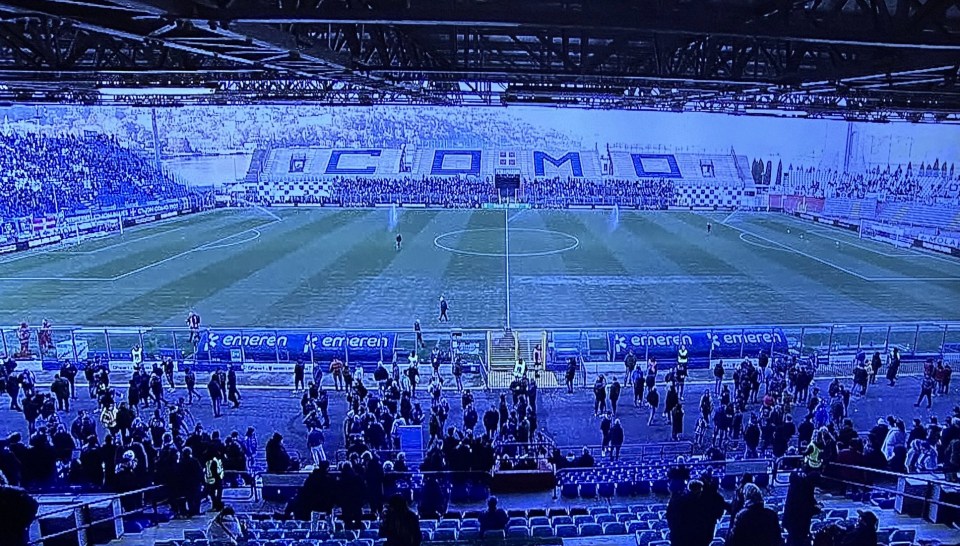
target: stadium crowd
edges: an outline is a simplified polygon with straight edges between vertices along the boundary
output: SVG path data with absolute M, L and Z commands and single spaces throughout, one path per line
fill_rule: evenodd
M 83 136 L 49 136 L 32 133 L 0 134 L 0 192 L 5 196 L 0 202 L 0 217 L 13 218 L 124 205 L 186 195 L 186 189 L 161 174 L 152 163 L 120 145 L 116 139 L 103 135 Z
M 491 182 L 470 176 L 451 177 L 393 178 L 381 177 L 373 178 L 363 177 L 334 179 L 331 188 L 330 201 L 341 206 L 372 206 L 380 204 L 399 204 L 420 203 L 437 206 L 475 208 L 482 204 L 496 201 L 496 192 Z
M 563 207 L 571 205 L 615 205 L 653 209 L 659 209 L 676 204 L 676 191 L 673 181 L 668 179 L 643 179 L 639 180 L 611 179 L 592 180 L 583 178 L 550 178 L 550 179 L 525 180 L 522 200 L 536 207 Z
M 35 373 L 6 358 L 0 376 L 12 410 L 22 412 L 28 433 L 13 432 L 0 442 L 0 472 L 11 484 L 38 490 L 76 485 L 86 490 L 131 492 L 155 483 L 170 490 L 176 516 L 187 518 L 200 513 L 206 498 L 214 510 L 222 510 L 224 486 L 251 482 L 253 472 L 285 473 L 313 465 L 307 484 L 337 487 L 305 487 L 286 509 L 295 518 L 339 506 L 347 526 L 357 526 L 364 505 L 380 514 L 385 499 L 388 476 L 409 472 L 535 469 L 547 453 L 557 469 L 608 465 L 585 450 L 579 457 L 563 456 L 538 429 L 538 381 L 523 369 L 497 401 L 481 412 L 473 393 L 459 384 L 446 386 L 439 365 L 450 358 L 436 349 L 425 366 L 413 352 L 405 362 L 380 363 L 373 372 L 349 368 L 336 359 L 327 368 L 317 366 L 308 382 L 302 362 L 293 369 L 309 453 L 305 458 L 285 445 L 283 435 L 275 431 L 261 448 L 257 432 L 252 427 L 223 434 L 196 421 L 188 408 L 195 400 L 208 399 L 217 417 L 226 402 L 242 407 L 236 368 L 229 367 L 211 372 L 203 395 L 197 391 L 198 378 L 187 363 L 183 369 L 183 385 L 177 385 L 172 359 L 138 366 L 125 386 L 112 384 L 107 364 L 91 359 L 81 370 L 66 360 L 49 386 L 39 385 Z M 592 388 L 601 431 L 602 458 L 618 459 L 627 435 L 619 421 L 625 410 L 619 403 L 624 390 L 633 389 L 633 407 L 649 413 L 648 425 L 663 417 L 675 439 L 692 437 L 684 428 L 685 397 L 698 401 L 693 439 L 706 460 L 800 455 L 807 473 L 850 484 L 868 483 L 869 479 L 858 467 L 906 473 L 943 469 L 952 480 L 960 468 L 960 408 L 954 408 L 941 425 L 935 416 L 926 423 L 914 418 L 912 426 L 892 415 L 882 418 L 865 435 L 856 429 L 849 413 L 851 401 L 864 396 L 883 368 L 879 355 L 857 354 L 851 385 L 836 378 L 822 391 L 816 385 L 812 362 L 763 354 L 730 367 L 720 360 L 711 368 L 712 388 L 694 391 L 687 383 L 688 372 L 685 358 L 662 369 L 654 358 L 642 364 L 631 352 L 624 361 L 624 378 L 598 376 Z M 324 373 L 333 377 L 333 392 L 348 402 L 341 429 L 347 447 L 342 457 L 330 462 L 324 449 L 325 437 L 332 429 L 329 392 L 323 385 Z M 432 477 L 425 482 L 419 514 L 442 514 L 449 500 L 448 483 Z M 920 396 L 943 397 L 950 391 L 950 365 L 929 361 Z M 420 466 L 409 464 L 400 448 L 403 426 L 422 427 L 429 437 Z M 687 501 L 708 494 L 716 501 L 710 476 L 691 481 L 685 492 L 676 491 L 669 512 L 683 515 Z M 736 498 L 724 504 L 734 518 L 732 537 L 757 493 L 743 484 Z M 77 376 L 82 374 L 87 381 L 86 397 L 96 401 L 96 410 L 79 410 L 71 420 L 70 405 L 78 399 Z M 783 525 L 787 529 L 810 529 L 791 504 L 789 492 Z M 463 423 L 449 423 L 451 394 L 459 398 Z M 791 491 L 812 489 L 816 478 L 791 477 Z M 896 353 L 887 365 L 886 380 L 895 385 L 899 364 Z M 136 509 L 144 500 L 130 497 L 125 508 Z M 661 406 L 658 382 L 666 389 Z
M 914 167 L 910 165 L 906 166 L 899 166 L 894 170 L 876 167 L 865 172 L 847 172 L 831 169 L 801 168 L 790 168 L 784 172 L 782 184 L 785 190 L 794 195 L 824 198 L 844 198 L 861 199 L 871 195 L 876 195 L 887 201 L 906 201 L 956 203 L 960 196 L 960 184 L 952 166 L 948 171 L 946 163 L 941 165 L 938 161 L 935 165 Z

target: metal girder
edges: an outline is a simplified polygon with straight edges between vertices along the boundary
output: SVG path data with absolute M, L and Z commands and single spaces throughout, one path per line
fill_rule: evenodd
M 872 106 L 915 96 L 960 110 L 957 74 L 960 63 L 960 5 L 957 0 L 718 0 L 703 2 L 680 0 L 303 0 L 0 0 L 0 73 L 3 82 L 52 81 L 54 72 L 74 81 L 114 79 L 120 84 L 166 81 L 216 86 L 217 100 L 296 99 L 364 104 L 378 100 L 436 104 L 493 103 L 497 98 L 543 100 L 551 93 L 582 105 L 592 96 L 608 102 L 643 99 L 676 109 L 686 103 L 729 102 L 729 97 L 862 96 Z M 13 18 L 60 20 L 41 35 L 7 27 Z M 840 102 L 817 103 L 841 109 Z

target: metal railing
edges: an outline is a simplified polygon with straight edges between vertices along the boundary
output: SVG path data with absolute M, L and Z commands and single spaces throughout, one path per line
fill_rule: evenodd
M 200 338 L 187 328 L 141 327 L 93 327 L 73 326 L 47 329 L 28 328 L 22 344 L 17 327 L 0 329 L 0 351 L 23 360 L 42 360 L 55 367 L 56 360 L 71 360 L 80 364 L 97 358 L 118 365 L 133 363 L 132 347 L 139 346 L 143 362 L 155 362 L 169 356 L 178 362 L 217 365 L 238 364 L 250 371 L 275 371 L 271 366 L 292 366 L 298 359 L 308 366 L 327 365 L 334 355 L 347 363 L 404 362 L 409 352 L 416 349 L 416 336 L 412 330 L 355 330 L 308 328 L 202 328 Z M 875 351 L 886 357 L 895 347 L 901 351 L 903 373 L 919 371 L 925 358 L 934 357 L 960 363 L 960 322 L 916 322 L 908 323 L 814 324 L 771 326 L 717 326 L 557 328 L 546 329 L 548 342 L 545 358 L 548 370 L 562 375 L 567 363 L 556 355 L 560 349 L 573 349 L 582 362 L 606 362 L 623 359 L 615 344 L 618 335 L 642 333 L 644 338 L 711 339 L 720 334 L 742 341 L 725 346 L 721 355 L 712 342 L 690 360 L 701 367 L 716 358 L 755 358 L 759 350 L 757 344 L 747 341 L 750 333 L 770 333 L 786 340 L 760 347 L 772 355 L 797 356 L 817 365 L 819 374 L 849 375 L 854 356 L 863 350 L 868 358 Z M 450 355 L 469 346 L 475 359 L 487 363 L 487 329 L 460 329 L 423 331 L 427 349 L 421 349 L 421 361 L 429 361 L 429 352 L 436 346 L 449 362 Z M 671 354 L 671 345 L 647 345 L 637 359 L 644 359 L 654 354 Z M 514 331 L 540 335 L 544 328 Z M 379 347 L 364 342 L 376 338 Z
M 133 515 L 144 513 L 151 507 L 154 515 L 158 514 L 158 506 L 168 503 L 164 486 L 157 485 L 112 495 L 99 496 L 92 500 L 43 512 L 39 512 L 32 528 L 29 545 L 41 545 L 53 539 L 83 532 L 109 524 L 116 524 L 117 520 Z M 43 521 L 52 519 L 59 514 L 69 515 L 71 520 L 76 523 L 71 527 L 46 535 L 42 534 Z M 92 506 L 118 501 L 119 511 L 114 508 L 108 517 L 92 519 L 90 513 Z M 128 510 L 124 506 L 124 500 L 132 498 L 136 501 L 137 506 Z M 84 544 L 89 542 L 85 539 L 76 542 Z M 110 538 L 119 538 L 119 536 L 114 536 Z
M 960 511 L 960 500 L 953 502 L 943 500 L 939 497 L 944 493 L 954 494 L 960 499 L 960 483 L 934 477 L 941 472 L 930 472 L 907 474 L 860 466 L 825 461 L 820 477 L 821 486 L 850 488 L 867 492 L 877 492 L 886 493 L 893 496 L 901 506 L 898 511 L 909 512 L 915 515 L 927 515 L 931 505 Z M 785 456 L 776 460 L 773 465 L 772 484 L 776 486 L 787 487 L 789 483 L 789 472 L 802 466 L 803 456 Z M 912 508 L 904 509 L 902 503 L 911 501 L 916 504 Z

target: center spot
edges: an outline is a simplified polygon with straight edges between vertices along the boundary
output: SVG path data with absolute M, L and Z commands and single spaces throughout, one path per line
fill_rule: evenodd
M 436 236 L 434 242 L 437 247 L 453 253 L 472 256 L 505 257 L 507 240 L 504 228 L 479 228 L 453 231 Z M 509 228 L 509 257 L 528 257 L 552 255 L 576 249 L 581 241 L 575 236 L 562 232 L 550 230 L 530 228 Z

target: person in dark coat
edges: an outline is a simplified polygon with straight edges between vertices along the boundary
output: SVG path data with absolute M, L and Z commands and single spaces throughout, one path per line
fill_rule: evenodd
M 666 516 L 670 532 L 670 541 L 672 546 L 708 546 L 713 539 L 716 523 L 722 516 L 725 508 L 721 497 L 719 506 L 712 495 L 709 500 L 704 492 L 704 483 L 698 480 L 691 480 L 687 487 L 687 491 L 673 494 L 667 509 Z
M 365 496 L 366 487 L 362 478 L 354 469 L 353 465 L 347 461 L 341 464 L 339 479 L 337 485 L 337 503 L 340 507 L 345 529 L 350 530 L 363 529 L 362 514 L 362 508 L 366 501 Z
M 282 473 L 291 470 L 291 458 L 282 442 L 283 436 L 278 433 L 274 433 L 270 440 L 269 439 L 265 447 L 267 467 L 267 473 Z
M 487 501 L 488 508 L 479 517 L 481 534 L 490 531 L 497 531 L 504 530 L 509 520 L 506 511 L 498 507 L 498 502 L 497 498 L 492 496 Z
M 335 480 L 329 475 L 329 461 L 321 461 L 306 479 L 303 486 L 298 491 L 295 497 L 288 505 L 286 510 L 287 516 L 291 515 L 298 520 L 307 521 L 311 520 L 311 512 L 331 513 L 333 509 L 334 504 L 331 494 L 336 488 Z
M 840 538 L 839 546 L 876 546 L 878 542 L 877 536 L 878 518 L 873 512 L 865 510 L 858 510 L 858 520 L 856 524 L 853 528 L 846 531 Z
M 810 546 L 810 527 L 812 518 L 822 510 L 816 501 L 813 477 L 803 468 L 792 471 L 789 478 L 789 484 L 784 507 L 783 526 L 788 532 L 788 546 Z
M 187 446 L 181 453 L 177 476 L 176 489 L 183 513 L 189 517 L 199 515 L 201 503 L 204 496 L 203 492 L 205 479 L 203 466 L 199 460 L 193 456 L 193 449 Z
M 895 347 L 890 358 L 889 365 L 886 373 L 886 377 L 890 386 L 895 386 L 896 381 L 901 363 L 899 348 Z
M 410 509 L 407 503 L 400 494 L 396 494 L 389 500 L 389 505 L 379 530 L 379 537 L 386 539 L 385 546 L 419 546 L 421 542 L 421 535 L 418 515 Z
M 737 514 L 733 521 L 726 541 L 724 546 L 778 546 L 782 545 L 781 528 L 777 512 L 765 506 L 762 494 L 759 487 L 752 483 L 744 486 L 745 507 Z
M 29 529 L 37 514 L 39 504 L 33 497 L 22 488 L 8 485 L 6 478 L 0 473 L 0 504 L 3 508 L 3 516 L 0 520 L 0 544 L 7 546 L 27 546 L 29 539 Z
M 682 403 L 678 403 L 674 408 L 671 416 L 672 434 L 672 438 L 674 441 L 678 441 L 683 433 L 683 424 L 684 412 Z

